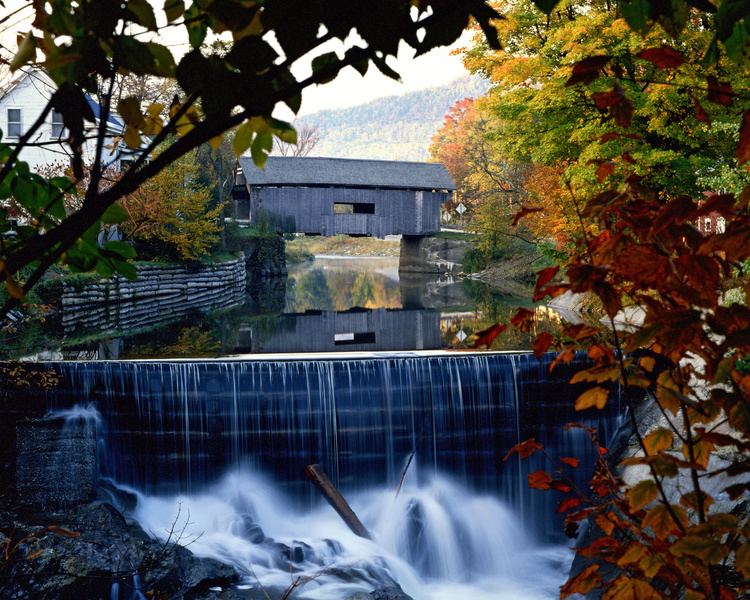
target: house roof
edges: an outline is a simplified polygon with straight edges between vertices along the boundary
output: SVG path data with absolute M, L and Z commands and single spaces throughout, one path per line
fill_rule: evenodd
M 373 187 L 380 188 L 430 190 L 440 189 L 455 190 L 455 185 L 444 165 L 437 163 L 430 163 L 372 160 L 307 157 L 269 157 L 263 169 L 257 168 L 250 157 L 240 157 L 239 162 L 247 183 L 252 186 L 270 186 L 274 185 L 305 186 Z

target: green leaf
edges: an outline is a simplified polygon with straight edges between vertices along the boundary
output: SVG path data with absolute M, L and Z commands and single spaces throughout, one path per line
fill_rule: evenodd
M 257 134 L 251 146 L 251 154 L 253 161 L 258 167 L 263 168 L 272 149 L 273 145 L 273 134 L 269 131 L 264 131 Z
M 171 22 L 177 19 L 184 14 L 185 10 L 185 5 L 183 0 L 166 0 L 164 6 L 164 10 L 168 22 Z
M 126 9 L 134 18 L 135 22 L 150 30 L 155 31 L 157 28 L 157 24 L 153 9 L 147 0 L 128 0 L 126 7 Z
M 297 133 L 294 127 L 290 123 L 271 117 L 270 124 L 274 132 L 280 140 L 288 144 L 297 144 Z
M 236 131 L 232 142 L 233 150 L 238 157 L 245 153 L 251 145 L 254 131 L 250 123 L 247 121 L 240 125 Z
M 126 210 L 119 204 L 111 204 L 104 212 L 101 218 L 103 223 L 108 224 L 117 224 L 126 221 L 129 216 Z
M 540 10 L 546 14 L 550 14 L 555 7 L 559 2 L 561 0 L 533 0 L 533 2 Z
M 336 52 L 329 52 L 313 58 L 312 63 L 312 68 L 313 74 L 317 74 L 321 71 L 325 70 L 334 65 L 340 64 L 341 60 Z M 320 83 L 327 83 L 334 80 L 338 73 L 334 68 L 330 73 L 319 80 Z
M 190 44 L 193 48 L 199 48 L 203 43 L 207 34 L 208 29 L 206 21 L 197 2 L 195 2 L 186 10 L 185 15 L 186 27 L 188 31 L 188 37 Z
M 113 253 L 124 259 L 133 259 L 136 255 L 136 251 L 132 245 L 122 241 L 109 241 L 102 245 L 103 250 Z
M 621 3 L 620 6 L 623 16 L 630 27 L 635 31 L 641 34 L 647 33 L 649 29 L 649 19 L 650 5 L 648 0 L 628 0 Z
M 31 31 L 29 31 L 24 37 L 18 48 L 18 50 L 10 66 L 11 71 L 14 71 L 33 61 L 36 55 L 36 40 Z

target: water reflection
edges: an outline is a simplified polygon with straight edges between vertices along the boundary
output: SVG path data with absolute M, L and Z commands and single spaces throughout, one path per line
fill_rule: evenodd
M 474 333 L 498 321 L 506 321 L 524 299 L 507 297 L 478 282 L 442 280 L 434 276 L 398 275 L 398 258 L 322 258 L 290 269 L 289 277 L 253 282 L 246 288 L 204 290 L 191 297 L 162 298 L 158 301 L 110 304 L 64 310 L 56 321 L 49 320 L 33 339 L 24 338 L 22 346 L 5 343 L 5 356 L 43 360 L 213 357 L 244 354 L 349 351 L 400 351 L 466 347 Z M 493 349 L 527 349 L 528 335 L 515 332 L 498 339 Z

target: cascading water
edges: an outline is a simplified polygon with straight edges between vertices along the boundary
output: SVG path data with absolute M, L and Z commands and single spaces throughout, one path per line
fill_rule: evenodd
M 527 472 L 551 466 L 541 454 L 525 462 L 501 461 L 508 448 L 532 436 L 556 454 L 582 459 L 576 476 L 583 485 L 595 459 L 582 431 L 562 428 L 573 419 L 598 428 L 603 440 L 615 429 L 619 407 L 613 398 L 607 414 L 578 414 L 570 409 L 580 388 L 564 385 L 576 363 L 548 374 L 549 356 L 540 361 L 528 354 L 418 355 L 412 354 L 301 360 L 56 363 L 62 383 L 47 395 L 50 408 L 61 409 L 82 398 L 95 404 L 102 416 L 106 450 L 100 462 L 101 473 L 138 492 L 138 503 L 134 515 L 154 535 L 163 536 L 179 509 L 193 524 L 185 529 L 193 551 L 234 563 L 249 581 L 281 590 L 290 584 L 290 574 L 312 576 L 299 598 L 345 598 L 352 593 L 397 581 L 416 599 L 471 598 L 545 598 L 555 596 L 569 554 L 562 546 L 555 494 L 530 491 L 525 484 Z M 303 467 L 320 462 L 376 538 L 371 542 L 354 537 L 302 476 Z M 412 451 L 417 456 L 397 499 L 394 494 L 405 463 Z

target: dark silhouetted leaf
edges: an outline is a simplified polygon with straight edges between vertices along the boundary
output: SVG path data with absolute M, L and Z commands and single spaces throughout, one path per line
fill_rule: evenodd
M 685 61 L 683 54 L 669 46 L 663 46 L 656 48 L 647 48 L 640 52 L 637 56 L 652 63 L 657 67 L 661 69 L 676 68 L 682 65 Z
M 598 78 L 602 69 L 611 61 L 611 56 L 597 55 L 582 60 L 576 63 L 573 67 L 571 76 L 566 82 L 566 87 L 572 86 L 580 83 L 589 84 Z

